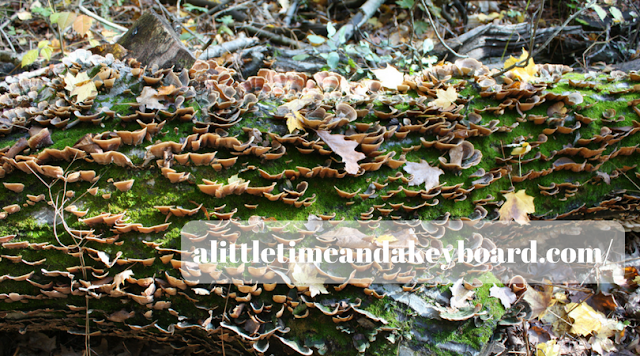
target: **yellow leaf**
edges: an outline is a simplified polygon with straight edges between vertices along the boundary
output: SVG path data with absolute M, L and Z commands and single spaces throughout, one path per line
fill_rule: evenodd
M 404 81 L 404 74 L 396 69 L 396 68 L 387 64 L 387 67 L 384 69 L 379 69 L 371 70 L 376 77 L 381 83 L 383 87 L 390 89 L 397 89 L 397 86 L 402 84 Z
M 46 47 L 41 49 L 40 52 L 41 57 L 47 60 L 47 61 L 51 59 L 53 48 L 49 46 Z
M 488 15 L 483 14 L 479 14 L 478 16 L 478 20 L 483 23 L 487 23 L 492 21 L 496 19 L 501 20 L 504 16 L 503 14 L 495 12 L 493 12 Z
M 34 49 L 29 51 L 22 57 L 21 63 L 22 67 L 28 66 L 29 65 L 35 62 L 35 61 L 38 57 L 38 49 Z
M 527 153 L 531 151 L 531 146 L 528 142 L 524 142 L 521 146 L 514 148 L 511 153 L 512 156 L 517 156 L 521 157 L 525 155 Z
M 73 29 L 80 34 L 83 35 L 89 32 L 91 26 L 93 21 L 93 19 L 85 15 L 78 15 L 73 24 Z
M 579 335 L 586 336 L 593 332 L 598 333 L 602 327 L 601 323 L 602 319 L 594 309 L 586 303 L 583 302 L 578 305 L 577 303 L 570 303 L 565 306 L 568 313 L 568 316 L 574 320 L 571 330 L 571 333 Z
M 78 103 L 83 101 L 88 98 L 93 97 L 97 95 L 97 89 L 93 81 L 90 81 L 80 86 L 78 86 L 69 94 L 72 96 L 77 95 L 76 102 Z
M 289 132 L 292 133 L 297 129 L 304 130 L 303 126 L 302 125 L 302 115 L 298 112 L 300 111 L 294 111 L 293 114 L 291 113 L 286 114 L 287 121 L 286 121 Z
M 97 95 L 97 89 L 94 83 L 88 76 L 85 72 L 80 72 L 75 78 L 72 74 L 68 73 L 64 79 L 66 84 L 65 88 L 70 92 L 70 97 L 76 96 L 76 102 L 81 102 L 85 100 L 90 97 Z
M 319 294 L 327 294 L 329 293 L 324 286 L 325 279 L 317 275 L 318 271 L 316 267 L 312 264 L 306 263 L 308 264 L 295 264 L 291 275 L 296 286 L 305 286 L 309 287 L 309 291 L 312 297 Z
M 449 107 L 457 100 L 458 96 L 456 89 L 451 85 L 446 91 L 441 89 L 436 90 L 437 95 L 437 99 L 429 103 L 430 106 L 436 106 L 445 109 Z
M 77 17 L 76 13 L 70 12 L 62 12 L 57 14 L 55 17 L 56 13 L 52 14 L 51 18 L 52 22 L 54 22 L 58 24 L 60 30 L 64 30 L 65 29 L 73 24 Z
M 537 72 L 537 70 L 532 57 L 528 62 L 526 66 L 522 67 L 516 67 L 510 70 L 520 81 L 525 82 L 529 82 Z M 528 52 L 524 48 L 522 54 L 518 59 L 512 56 L 504 62 L 504 68 L 507 68 L 519 62 L 526 60 L 528 56 Z
M 509 221 L 514 220 L 520 224 L 528 224 L 529 220 L 527 214 L 535 212 L 534 198 L 527 195 L 525 190 L 520 190 L 516 193 L 513 192 L 505 194 L 506 201 L 499 210 L 500 221 Z
M 299 110 L 303 108 L 307 105 L 315 101 L 314 96 L 311 94 L 306 94 L 301 97 L 302 98 L 296 99 L 295 99 L 282 105 L 277 109 L 282 110 L 286 110 L 292 113 Z
M 551 340 L 545 343 L 539 343 L 536 347 L 536 356 L 559 356 L 560 354 L 560 345 L 556 345 L 556 340 Z
M 388 234 L 384 234 L 379 236 L 374 239 L 375 242 L 381 244 L 385 241 L 393 242 L 398 240 L 395 236 Z
M 83 84 L 90 80 L 86 72 L 82 72 L 77 74 L 75 77 L 69 72 L 68 71 L 64 80 L 66 84 L 65 89 L 72 91 L 75 87 Z
M 32 19 L 32 15 L 31 12 L 27 11 L 20 11 L 22 12 L 18 12 L 17 15 L 20 20 L 24 21 Z

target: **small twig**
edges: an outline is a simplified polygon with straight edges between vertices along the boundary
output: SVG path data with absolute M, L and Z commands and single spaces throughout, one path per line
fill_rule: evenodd
M 11 41 L 8 36 L 3 29 L 3 28 L 0 27 L 0 31 L 4 37 L 6 39 L 9 46 L 14 53 L 17 53 Z
M 425 1 L 426 0 L 421 0 L 422 3 L 425 9 L 426 14 L 427 12 L 428 19 L 440 43 L 451 53 L 455 56 L 461 58 L 468 58 L 468 56 L 459 54 L 445 43 L 444 39 L 441 36 L 437 30 L 429 8 Z
M 203 44 L 207 43 L 195 33 L 187 27 L 184 25 L 173 16 L 159 0 L 155 0 L 156 4 L 160 7 L 167 17 L 174 22 L 176 22 L 185 30 L 195 38 L 202 44 Z
M 224 309 L 222 315 L 222 321 L 220 322 L 224 322 L 224 320 L 228 304 L 230 291 L 231 285 L 231 283 L 228 284 L 227 292 L 226 296 Z M 223 329 L 221 326 L 221 334 L 222 348 L 223 356 L 226 356 L 224 341 L 223 333 Z
M 556 36 L 572 21 L 583 12 L 590 7 L 586 6 L 581 9 L 568 18 L 552 35 L 548 37 L 547 41 L 534 52 L 531 56 L 534 57 L 547 47 Z
M 284 45 L 291 46 L 298 48 L 301 48 L 301 45 L 296 41 L 284 36 L 278 35 L 264 29 L 260 29 L 251 25 L 244 25 L 237 28 L 245 30 L 250 33 L 258 36 L 267 38 L 275 42 L 280 43 Z
M 96 20 L 116 29 L 122 32 L 126 32 L 129 30 L 128 29 L 103 18 L 94 13 L 90 11 L 82 5 L 84 0 L 80 0 L 78 5 L 78 9 L 86 15 L 95 19 Z
M 215 23 L 215 20 L 218 16 L 231 11 L 245 8 L 247 5 L 251 3 L 251 0 L 236 4 L 233 5 L 216 12 L 212 12 L 211 18 Z
M 533 49 L 535 42 L 535 38 L 537 30 L 539 26 L 539 23 L 541 19 L 544 6 L 545 0 L 542 0 L 541 6 L 539 12 L 538 18 L 533 28 L 532 33 L 530 40 L 529 49 L 527 57 L 525 60 L 517 62 L 492 75 L 494 78 L 502 75 L 512 69 L 518 67 L 522 68 L 527 66 L 534 55 L 533 53 Z M 564 25 L 559 29 L 561 30 L 565 27 Z M 555 36 L 558 32 L 555 32 L 557 33 L 553 35 Z M 547 46 L 549 42 L 548 41 Z
M 528 335 L 528 323 L 527 321 L 523 319 L 522 324 L 523 322 L 523 333 L 526 351 L 527 356 L 531 356 L 531 354 Z

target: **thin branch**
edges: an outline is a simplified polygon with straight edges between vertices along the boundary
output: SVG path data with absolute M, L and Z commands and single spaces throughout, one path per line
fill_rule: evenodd
M 281 44 L 298 48 L 301 48 L 301 46 L 298 42 L 291 39 L 287 37 L 278 35 L 266 30 L 255 27 L 251 25 L 243 25 L 238 27 L 238 28 L 246 31 L 257 36 L 264 37 Z
M 82 5 L 84 0 L 80 0 L 78 5 L 78 9 L 86 15 L 95 19 L 96 20 L 116 29 L 123 32 L 127 32 L 129 30 L 128 29 L 103 18 L 94 13 L 90 11 Z
M 284 23 L 286 27 L 290 26 L 292 20 L 297 10 L 299 1 L 298 0 L 294 0 L 290 5 L 286 13 L 286 15 L 284 19 Z
M 533 47 L 535 42 L 535 38 L 537 30 L 538 29 L 544 7 L 545 0 L 542 0 L 541 8 L 540 8 L 537 21 L 536 21 L 532 31 L 532 35 L 531 35 L 528 54 L 526 59 L 522 61 L 517 62 L 512 65 L 505 68 L 492 76 L 494 78 L 501 75 L 514 68 L 518 67 L 522 68 L 527 66 L 534 55 L 533 52 Z M 561 30 L 566 26 L 564 24 L 552 37 L 552 38 Z M 547 46 L 550 41 L 545 44 Z
M 425 9 L 426 14 L 427 12 L 428 19 L 440 43 L 451 53 L 455 56 L 461 58 L 468 58 L 468 56 L 459 54 L 445 43 L 445 42 L 437 30 L 429 8 L 425 1 L 426 0 L 421 0 L 422 3 Z
M 195 38 L 202 44 L 205 44 L 206 42 L 190 29 L 184 25 L 173 16 L 159 0 L 155 0 L 156 4 L 160 7 L 167 17 L 174 22 L 176 22 L 185 30 Z

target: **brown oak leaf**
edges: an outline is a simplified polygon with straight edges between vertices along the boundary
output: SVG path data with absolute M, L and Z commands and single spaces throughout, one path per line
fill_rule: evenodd
M 428 191 L 434 187 L 439 186 L 439 176 L 445 173 L 439 168 L 435 167 L 431 167 L 427 161 L 421 159 L 421 163 L 410 162 L 406 162 L 404 169 L 407 173 L 413 174 L 413 178 L 408 182 L 409 186 L 416 186 L 425 183 L 425 190 Z
M 520 190 L 516 193 L 513 192 L 505 194 L 506 201 L 499 210 L 500 221 L 509 221 L 514 220 L 521 225 L 528 224 L 529 220 L 527 214 L 535 212 L 534 197 L 527 195 L 525 190 Z
M 357 174 L 360 168 L 359 164 L 357 162 L 365 158 L 365 154 L 355 151 L 355 149 L 359 143 L 355 141 L 345 140 L 345 135 L 339 134 L 332 134 L 328 131 L 320 130 L 316 130 L 318 135 L 336 154 L 340 155 L 345 165 L 345 170 L 351 174 Z

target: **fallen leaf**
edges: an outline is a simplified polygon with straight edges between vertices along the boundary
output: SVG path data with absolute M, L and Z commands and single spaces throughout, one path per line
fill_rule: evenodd
M 303 130 L 304 130 L 303 126 L 302 125 L 302 115 L 298 112 L 300 111 L 294 111 L 293 113 L 289 113 L 285 114 L 286 122 L 289 132 L 289 133 L 293 133 L 296 129 Z
M 393 242 L 398 240 L 395 236 L 388 234 L 384 234 L 374 238 L 374 240 L 373 241 L 380 246 L 381 245 L 382 245 L 384 241 Z
M 525 82 L 529 82 L 537 72 L 536 66 L 532 58 L 530 58 L 526 66 L 522 67 L 516 67 L 510 70 L 520 81 Z M 512 56 L 504 62 L 504 68 L 507 68 L 519 62 L 526 60 L 528 56 L 528 52 L 524 48 L 522 54 L 518 59 Z
M 408 173 L 413 175 L 412 179 L 408 183 L 409 186 L 418 186 L 423 183 L 425 183 L 425 190 L 428 191 L 434 187 L 439 186 L 439 176 L 445 173 L 439 168 L 435 167 L 431 167 L 427 161 L 423 160 L 422 159 L 420 163 L 410 162 L 406 162 L 406 163 L 403 169 Z
M 549 284 L 543 285 L 543 290 L 539 291 L 530 286 L 529 285 L 523 296 L 523 298 L 530 306 L 532 310 L 531 318 L 542 318 L 547 311 L 548 307 L 552 304 L 553 286 Z
M 113 285 L 115 285 L 116 290 L 120 291 L 120 287 L 124 282 L 127 278 L 131 277 L 135 273 L 131 270 L 126 270 L 122 272 L 117 274 L 116 274 L 113 280 Z
M 158 94 L 158 91 L 150 87 L 145 86 L 142 91 L 140 95 L 135 99 L 139 103 L 145 105 L 146 109 L 157 109 L 162 110 L 166 109 L 165 105 L 161 104 L 159 101 L 160 98 Z
M 450 288 L 452 295 L 450 299 L 450 306 L 457 309 L 466 307 L 470 306 L 468 301 L 472 299 L 474 294 L 474 290 L 469 290 L 464 287 L 463 280 L 462 278 L 459 278 Z
M 21 66 L 24 67 L 29 65 L 35 62 L 38 57 L 39 53 L 38 54 L 38 49 L 34 49 L 29 51 L 25 54 L 24 55 L 21 60 Z
M 91 17 L 84 15 L 78 15 L 74 21 L 73 24 L 73 29 L 77 32 L 82 35 L 87 34 L 90 30 L 93 20 Z
M 27 11 L 22 11 L 17 13 L 18 18 L 22 21 L 24 21 L 32 19 L 32 15 L 31 12 Z
M 511 153 L 512 156 L 516 156 L 521 157 L 525 155 L 527 153 L 531 151 L 531 146 L 528 142 L 524 142 L 521 146 L 517 147 L 514 148 Z
M 494 284 L 490 290 L 490 297 L 494 297 L 499 298 L 505 309 L 509 309 L 514 302 L 515 302 L 517 298 L 516 296 L 509 287 L 498 287 Z
M 299 98 L 300 99 L 295 99 L 282 105 L 278 107 L 278 113 L 286 114 L 287 112 L 292 113 L 300 110 L 310 103 L 314 102 L 314 95 L 310 94 L 306 94 Z
M 365 154 L 354 150 L 358 146 L 358 142 L 349 140 L 345 140 L 345 136 L 341 134 L 330 134 L 329 131 L 321 130 L 316 130 L 318 135 L 333 151 L 335 153 L 339 155 L 345 163 L 345 170 L 351 174 L 357 174 L 360 168 L 359 164 L 357 162 L 365 158 Z
M 556 340 L 551 340 L 545 343 L 539 343 L 536 347 L 536 356 L 559 356 L 560 354 L 560 345 L 556 345 Z
M 601 178 L 607 185 L 610 185 L 610 176 L 609 174 L 605 172 L 597 171 L 596 174 L 596 176 Z
M 529 220 L 528 213 L 535 213 L 534 197 L 528 196 L 525 190 L 520 190 L 516 193 L 511 192 L 505 194 L 506 201 L 499 210 L 500 221 L 509 221 L 514 220 L 521 225 L 528 224 Z
M 65 30 L 65 29 L 73 24 L 77 17 L 76 13 L 70 12 L 61 12 L 59 13 L 54 13 L 50 15 L 50 21 L 57 24 L 59 28 L 59 30 Z
M 437 99 L 429 103 L 429 106 L 436 106 L 445 109 L 451 106 L 458 98 L 458 94 L 456 90 L 453 86 L 449 86 L 446 91 L 441 89 L 436 90 Z
M 304 286 L 308 287 L 312 297 L 313 297 L 319 294 L 329 294 L 324 285 L 325 279 L 317 276 L 318 271 L 314 265 L 310 264 L 295 264 L 293 271 L 291 275 L 296 286 Z
M 86 72 L 81 72 L 74 77 L 71 73 L 67 73 L 66 78 L 65 76 L 64 80 L 66 84 L 65 89 L 69 90 L 71 97 L 75 96 L 78 103 L 82 102 L 88 98 L 92 97 L 97 95 L 97 89 L 94 82 L 89 78 Z
M 175 91 L 176 87 L 174 85 L 170 85 L 168 86 L 162 86 L 158 88 L 158 94 L 156 95 L 162 96 L 166 96 L 170 95 Z
M 404 74 L 396 69 L 396 68 L 387 64 L 387 67 L 384 69 L 379 69 L 371 70 L 376 77 L 381 83 L 383 87 L 396 90 L 398 85 L 401 85 L 404 81 Z
M 115 312 L 107 316 L 107 320 L 115 322 L 123 322 L 128 319 L 134 316 L 135 312 L 134 311 L 128 312 L 125 310 L 122 310 Z

